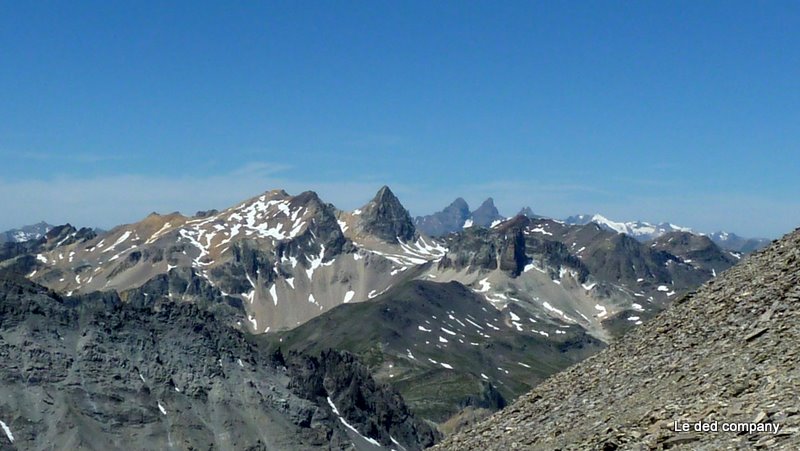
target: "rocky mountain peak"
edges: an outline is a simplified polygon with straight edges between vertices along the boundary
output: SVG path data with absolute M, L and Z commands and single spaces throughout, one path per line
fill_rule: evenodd
M 266 192 L 268 198 L 285 198 L 292 197 L 283 189 L 275 189 L 271 190 Z
M 531 207 L 527 206 L 521 209 L 517 214 L 519 216 L 524 216 L 533 219 L 542 218 L 542 216 L 535 214 Z
M 478 208 L 475 212 L 480 211 L 484 209 L 492 210 L 496 211 L 493 198 L 492 197 L 488 197 Z
M 372 200 L 360 209 L 361 229 L 365 232 L 373 235 L 380 239 L 388 242 L 409 241 L 413 239 L 416 231 L 410 215 L 388 186 L 382 186 Z
M 443 212 L 455 212 L 462 213 L 468 215 L 469 213 L 469 207 L 466 201 L 463 198 L 459 197 L 454 200 L 451 204 L 444 209 Z
M 13 229 L 0 233 L 0 243 L 11 242 L 22 242 L 39 239 L 47 233 L 53 226 L 41 220 L 39 223 L 23 226 L 19 228 Z
M 494 221 L 503 219 L 496 207 L 495 207 L 493 198 L 489 197 L 474 211 L 472 213 L 472 225 L 486 227 L 491 225 Z
M 430 236 L 440 236 L 461 230 L 467 220 L 470 216 L 469 206 L 463 198 L 459 197 L 441 211 L 427 216 L 416 217 L 414 223 L 417 229 Z

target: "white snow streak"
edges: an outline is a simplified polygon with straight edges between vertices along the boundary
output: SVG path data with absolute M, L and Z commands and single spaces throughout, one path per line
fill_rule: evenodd
M 14 441 L 14 437 L 9 427 L 2 421 L 0 421 L 0 426 L 4 431 L 10 442 L 13 443 Z

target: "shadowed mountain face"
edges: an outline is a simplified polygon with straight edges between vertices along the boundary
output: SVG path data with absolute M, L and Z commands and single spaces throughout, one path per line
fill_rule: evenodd
M 492 198 L 490 197 L 485 200 L 476 210 L 471 213 L 471 217 L 473 226 L 488 227 L 494 222 L 505 218 L 499 214 L 499 212 L 495 206 Z
M 513 305 L 503 312 L 496 310 L 484 298 L 456 282 L 444 283 L 413 281 L 393 289 L 370 302 L 341 306 L 289 332 L 265 337 L 278 348 L 314 353 L 330 348 L 350 351 L 360 356 L 378 380 L 390 383 L 402 393 L 412 410 L 422 417 L 442 422 L 467 406 L 495 410 L 550 375 L 602 349 L 605 345 L 575 325 L 551 325 Z
M 440 212 L 435 213 L 431 215 L 416 217 L 414 223 L 417 229 L 430 236 L 442 236 L 462 229 L 465 223 L 470 216 L 469 206 L 463 198 L 457 198 L 456 200 Z
M 458 198 L 443 210 L 431 215 L 416 217 L 414 223 L 418 230 L 426 235 L 435 237 L 442 236 L 471 227 L 488 227 L 504 219 L 495 206 L 492 198 L 486 199 L 479 208 L 474 211 L 470 212 L 469 207 L 464 199 Z
M 711 240 L 721 248 L 727 251 L 736 253 L 745 254 L 764 248 L 770 243 L 770 240 L 762 238 L 745 238 L 732 233 L 722 231 L 718 232 L 715 232 L 708 235 Z
M 728 252 L 721 250 L 709 237 L 683 232 L 672 232 L 661 236 L 650 243 L 651 248 L 661 251 L 665 251 L 680 258 L 686 263 L 691 264 L 696 267 L 711 271 L 715 274 L 720 273 L 735 264 L 739 260 Z
M 738 449 L 800 449 L 800 418 L 796 399 L 800 391 L 800 330 L 796 327 L 800 313 L 800 233 L 799 229 L 765 249 L 751 255 L 692 294 L 686 296 L 648 323 L 624 336 L 596 356 L 555 375 L 488 420 L 450 438 L 437 449 L 467 450 L 508 449 L 684 449 L 699 450 Z M 676 423 L 716 423 L 719 430 L 710 432 L 675 431 Z M 750 430 L 729 433 L 722 428 L 731 424 L 743 424 Z
M 293 354 L 285 358 L 253 343 L 248 336 L 225 325 L 216 315 L 191 303 L 165 302 L 145 308 L 122 302 L 114 292 L 64 298 L 5 271 L 0 276 L 0 420 L 6 434 L 0 434 L 4 448 L 41 449 L 57 446 L 61 449 L 248 449 L 252 450 L 327 449 L 379 449 L 374 445 L 394 446 L 395 441 L 410 450 L 431 445 L 437 436 L 428 426 L 414 419 L 397 393 L 373 381 L 366 369 L 351 355 L 329 352 L 313 356 Z
M 404 242 L 413 240 L 415 233 L 415 229 L 410 215 L 397 198 L 387 186 L 383 186 L 372 200 L 361 209 L 361 227 L 363 231 L 387 242 L 394 243 L 400 241 Z

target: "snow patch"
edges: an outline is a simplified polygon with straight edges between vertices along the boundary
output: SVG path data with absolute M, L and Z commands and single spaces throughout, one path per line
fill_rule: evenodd
M 277 285 L 273 284 L 270 289 L 269 292 L 271 297 L 272 297 L 274 305 L 277 306 L 278 301 L 277 297 L 276 286 Z
M 14 437 L 10 429 L 7 425 L 7 424 L 2 421 L 0 421 L 0 425 L 5 433 L 10 442 L 13 443 L 14 441 Z
M 374 445 L 380 447 L 380 443 L 374 439 L 364 436 L 354 427 L 345 420 L 341 415 L 333 402 L 330 397 L 326 397 L 329 405 L 333 411 L 337 416 L 344 426 L 351 430 L 365 440 Z
M 485 278 L 481 280 L 480 279 L 479 284 L 481 288 L 477 291 L 483 293 L 487 292 L 491 289 L 491 285 L 489 281 L 488 283 L 488 278 Z
M 595 309 L 599 311 L 599 312 L 597 316 L 600 318 L 602 318 L 608 315 L 608 311 L 607 311 L 606 307 L 603 306 L 599 304 L 595 304 Z

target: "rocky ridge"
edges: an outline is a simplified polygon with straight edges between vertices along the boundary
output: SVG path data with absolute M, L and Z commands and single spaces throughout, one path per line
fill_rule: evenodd
M 44 236 L 53 226 L 43 221 L 38 223 L 24 226 L 6 231 L 0 233 L 0 244 L 8 242 L 16 242 L 18 243 L 38 239 Z
M 513 305 L 502 311 L 492 308 L 482 296 L 456 282 L 443 283 L 415 280 L 394 288 L 369 302 L 339 306 L 288 332 L 260 336 L 284 350 L 296 350 L 314 354 L 329 348 L 349 351 L 358 355 L 377 380 L 390 384 L 399 390 L 408 404 L 419 417 L 441 423 L 466 407 L 496 410 L 551 374 L 595 353 L 604 347 L 603 343 L 587 334 L 584 329 L 574 324 L 552 324 Z
M 246 311 L 238 325 L 255 333 L 293 327 L 339 304 L 369 300 L 407 277 L 405 271 L 441 257 L 444 251 L 438 243 L 416 234 L 409 215 L 389 189 L 385 186 L 367 205 L 351 213 L 339 211 L 310 191 L 292 196 L 281 190 L 273 190 L 222 211 L 207 211 L 190 218 L 177 213 L 164 215 L 152 214 L 140 222 L 119 226 L 100 236 L 77 240 L 78 235 L 53 247 L 12 250 L 17 253 L 34 253 L 26 268 L 30 279 L 70 296 L 100 290 L 126 291 L 152 285 L 151 281 L 168 277 L 173 270 L 191 274 L 190 282 L 197 285 L 209 285 L 221 296 L 240 299 Z M 171 289 L 147 294 L 180 301 L 197 301 L 197 296 Z
M 157 299 L 193 302 L 221 299 L 240 310 L 236 325 L 251 332 L 263 333 L 293 328 L 338 305 L 370 300 L 393 287 L 415 279 L 462 283 L 485 297 L 497 310 L 514 301 L 532 315 L 548 317 L 551 324 L 577 323 L 603 341 L 641 323 L 678 296 L 695 287 L 732 263 L 720 256 L 712 269 L 701 263 L 702 255 L 688 257 L 694 242 L 678 248 L 686 258 L 670 253 L 671 247 L 657 248 L 593 224 L 570 226 L 554 220 L 517 216 L 506 220 L 494 219 L 487 227 L 476 224 L 436 240 L 417 232 L 407 211 L 388 187 L 382 187 L 369 203 L 351 212 L 338 210 L 310 191 L 293 196 L 276 189 L 221 211 L 211 210 L 189 217 L 175 213 L 164 215 L 152 214 L 138 223 L 119 226 L 100 236 L 73 231 L 56 244 L 29 248 L 26 242 L 9 251 L 30 279 L 70 296 L 101 290 L 116 290 L 127 300 L 131 291 Z M 481 207 L 485 221 L 498 216 L 490 198 Z
M 441 211 L 425 216 L 419 216 L 414 219 L 414 224 L 420 232 L 433 237 L 438 237 L 472 227 L 489 227 L 505 219 L 497 209 L 492 198 L 487 198 L 475 211 L 470 211 L 468 204 L 464 199 L 459 197 Z
M 0 274 L 0 419 L 5 434 L 0 434 L 0 449 L 115 449 L 232 449 L 262 450 L 301 449 L 370 450 L 401 446 L 410 450 L 430 446 L 438 436 L 428 425 L 415 419 L 395 390 L 374 382 L 366 369 L 351 355 L 331 351 L 315 355 L 273 353 L 249 339 L 248 335 L 229 327 L 212 312 L 190 303 L 161 302 L 146 306 L 122 302 L 114 291 L 64 298 L 7 271 Z
M 701 450 L 769 448 L 796 449 L 800 446 L 800 413 L 797 402 L 800 391 L 800 329 L 796 326 L 800 320 L 800 233 L 798 229 L 707 283 L 695 293 L 688 294 L 644 326 L 629 333 L 602 352 L 552 377 L 488 420 L 452 437 L 436 448 L 445 450 L 526 449 L 684 449 Z M 718 432 L 697 432 L 693 430 L 695 421 L 717 426 Z M 743 424 L 746 432 L 728 432 L 721 429 L 732 424 Z M 689 431 L 675 430 L 675 422 L 689 425 Z

